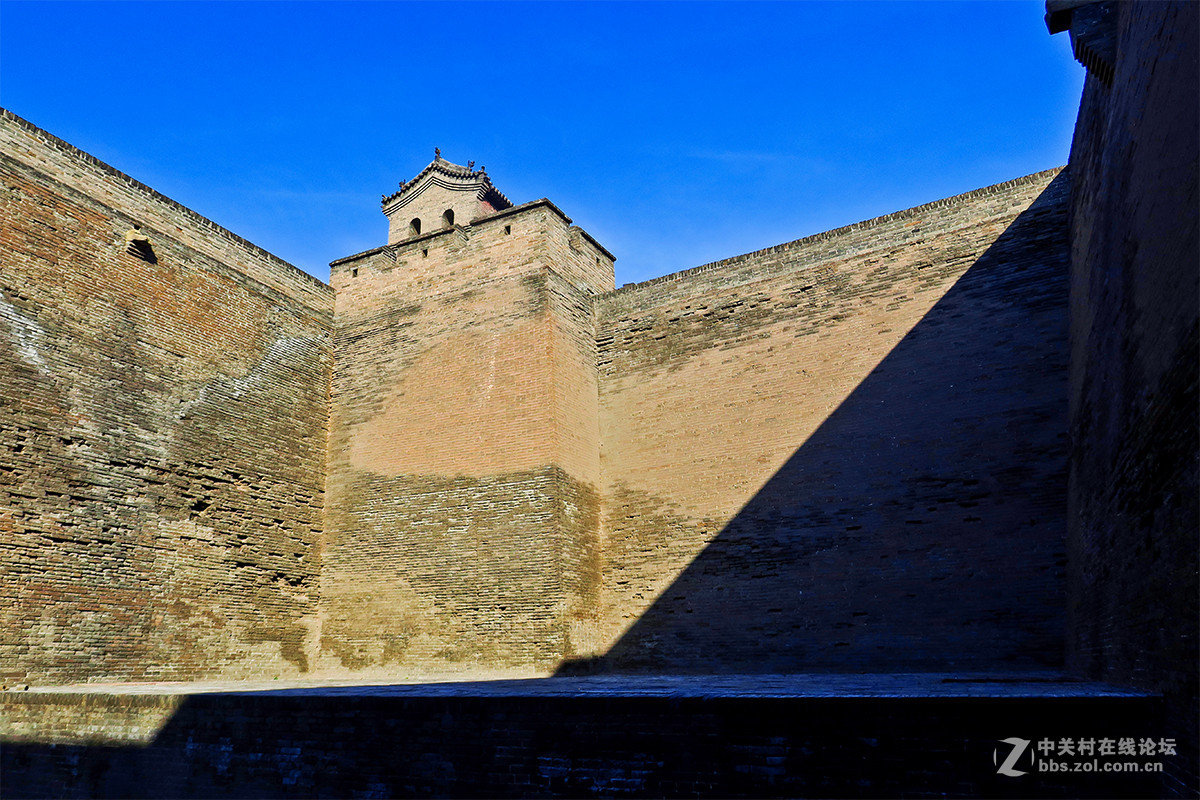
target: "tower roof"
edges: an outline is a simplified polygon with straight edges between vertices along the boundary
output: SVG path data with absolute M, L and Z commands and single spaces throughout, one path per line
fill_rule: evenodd
M 385 214 L 406 206 L 432 186 L 461 191 L 474 189 L 479 200 L 487 202 L 496 210 L 506 209 L 513 205 L 509 199 L 494 187 L 483 166 L 475 170 L 473 160 L 466 166 L 455 164 L 441 157 L 440 148 L 436 148 L 434 160 L 409 181 L 401 183 L 398 191 L 382 198 L 381 204 Z

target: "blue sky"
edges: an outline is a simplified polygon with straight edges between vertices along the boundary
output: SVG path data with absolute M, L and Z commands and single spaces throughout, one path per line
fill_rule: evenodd
M 1066 163 L 1083 77 L 1065 36 L 1047 35 L 1041 0 L 1000 2 L 459 3 L 343 2 L 30 2 L 0 1 L 0 104 L 320 278 L 328 279 L 328 261 L 385 243 L 387 226 L 377 201 L 430 162 L 436 145 L 451 162 L 484 164 L 497 187 L 517 203 L 547 196 L 616 255 L 618 286 L 771 245 Z

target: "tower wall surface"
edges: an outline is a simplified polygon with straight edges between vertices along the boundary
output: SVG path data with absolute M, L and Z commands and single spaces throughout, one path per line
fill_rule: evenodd
M 603 560 L 596 654 L 607 667 L 667 671 L 903 670 L 950 666 L 980 668 L 1054 665 L 1061 662 L 1066 448 L 1066 174 L 1051 171 L 616 291 L 598 299 Z
M 394 207 L 385 207 L 385 213 L 388 217 L 388 243 L 400 242 L 416 235 L 432 233 L 455 225 L 465 225 L 479 217 L 491 214 L 496 210 L 487 202 L 478 198 L 478 189 L 473 186 L 460 186 L 431 184 L 418 196 L 401 206 L 397 201 Z M 420 222 L 420 231 L 415 234 L 409 229 L 414 218 Z M 448 221 L 444 216 L 445 211 L 450 211 L 454 217 Z
M 331 669 L 428 669 L 551 668 L 573 651 L 572 630 L 598 587 L 598 435 L 592 294 L 612 287 L 612 262 L 548 202 L 538 201 L 481 220 L 335 262 L 331 278 L 337 294 L 326 540 L 322 594 L 322 661 Z
M 305 650 L 314 641 L 325 452 L 332 290 L 300 271 L 5 111 L 0 114 L 0 259 L 0 550 L 5 572 L 0 587 L 0 670 L 5 678 L 57 683 L 88 679 L 176 679 L 298 674 L 312 667 Z

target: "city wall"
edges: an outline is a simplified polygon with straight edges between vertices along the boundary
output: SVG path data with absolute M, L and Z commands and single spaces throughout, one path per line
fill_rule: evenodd
M 1066 445 L 1066 174 L 1050 171 L 619 290 L 597 300 L 603 488 L 603 577 L 598 640 L 607 645 L 594 667 L 643 670 L 764 672 L 1051 666 L 1061 661 Z
M 545 199 L 423 234 L 334 262 L 329 288 L 11 115 L 4 118 L 10 258 L 4 270 L 9 380 L 4 545 L 17 577 L 5 627 L 12 679 L 176 678 L 254 675 L 476 673 L 500 670 L 768 671 L 1050 666 L 1061 662 L 1065 461 L 1065 176 L 1051 171 L 615 291 L 611 256 Z
M 1089 77 L 1070 169 L 1035 175 L 614 291 L 611 256 L 545 199 L 444 227 L 334 262 L 330 288 L 15 117 L 4 114 L 3 400 L 0 529 L 10 580 L 2 618 L 4 674 L 18 680 L 426 672 L 504 669 L 717 672 L 1057 667 L 1066 662 L 1080 672 L 1193 694 L 1195 636 L 1180 627 L 1194 615 L 1194 506 L 1180 500 L 1194 484 L 1195 275 L 1179 273 L 1195 249 L 1195 188 L 1161 165 L 1190 157 L 1178 80 L 1146 84 L 1152 67 L 1192 69 L 1182 38 L 1159 53 L 1148 17 L 1121 10 L 1128 42 L 1111 87 Z M 1172 134 L 1134 148 L 1129 120 L 1145 118 Z M 1188 6 L 1164 6 L 1189 31 Z M 1068 339 L 1068 261 L 1074 265 Z M 1068 482 L 1068 428 L 1076 445 Z
M 545 200 L 334 262 L 332 289 L 5 111 L 0 118 L 0 559 L 0 676 L 6 683 L 261 677 L 494 669 L 684 672 L 879 672 L 1055 667 L 1164 695 L 1163 709 L 1120 729 L 1180 742 L 1163 784 L 1124 793 L 1195 795 L 1197 670 L 1197 106 L 1197 6 L 1168 3 L 1056 8 L 1115 19 L 1112 51 L 1075 49 L 1090 69 L 1068 171 L 1050 171 L 614 291 L 610 256 Z M 896 763 L 879 761 L 876 733 L 916 719 L 987 742 L 1036 718 L 1035 736 L 1107 731 L 1116 715 L 1004 700 L 989 711 L 856 701 L 777 704 L 768 729 L 751 702 L 697 727 L 697 703 L 632 704 L 616 723 L 609 699 L 582 712 L 556 700 L 525 704 L 298 697 L 126 700 L 7 692 L 9 728 L 48 726 L 66 747 L 6 731 L 6 771 L 42 791 L 230 791 L 252 783 L 356 791 L 392 786 L 584 793 L 604 764 L 624 764 L 635 791 L 729 793 L 734 784 L 697 782 L 695 764 L 796 794 L 887 789 L 925 755 L 961 777 L 961 739 L 946 759 L 923 732 L 892 737 Z M 352 784 L 382 762 L 336 726 L 387 724 L 416 755 L 370 785 Z M 122 730 L 155 739 L 137 751 L 100 746 Z M 739 724 L 748 736 L 711 755 L 688 741 L 725 741 Z M 325 754 L 327 769 L 303 773 L 298 749 Z M 679 750 L 682 772 L 642 756 Z M 533 737 L 498 747 L 488 731 Z M 805 784 L 833 768 L 841 784 Z M 1012 786 L 957 783 L 990 795 Z M 1094 793 L 1120 793 L 1105 775 Z
M 405 674 L 582 668 L 744 672 L 761 670 L 1051 666 L 1061 660 L 1066 327 L 1065 175 L 1045 173 L 614 291 L 611 256 L 544 199 L 335 261 L 329 288 L 18 119 L 5 116 L 9 261 L 5 267 L 10 468 L 6 468 L 6 545 L 16 577 L 5 631 L 12 679 L 160 678 L 305 672 Z
M 318 582 L 333 292 L 322 283 L 13 115 L 0 114 L 0 252 L 0 544 L 5 571 L 0 594 L 0 671 L 6 682 L 62 683 L 92 678 L 149 679 L 298 674 L 310 669 Z
M 1198 256 L 1197 142 L 1200 138 L 1196 89 L 1200 82 L 1200 8 L 1194 3 L 1112 4 L 1115 49 L 1107 70 L 1089 70 L 1070 157 L 1073 186 L 1071 202 L 1071 466 L 1067 661 L 1081 675 L 1134 685 L 1167 695 L 1170 725 L 1186 743 L 1188 771 L 1178 775 L 1181 797 L 1195 793 L 1197 756 L 1198 570 L 1198 408 Z

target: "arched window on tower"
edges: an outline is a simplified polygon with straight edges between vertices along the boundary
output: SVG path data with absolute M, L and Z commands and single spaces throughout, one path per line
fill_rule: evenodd
M 452 209 L 447 209 L 443 212 L 442 219 L 444 228 L 449 228 L 454 226 L 454 213 Z
M 409 230 L 409 236 L 415 236 L 421 234 L 421 222 L 419 218 L 414 218 L 410 221 Z

